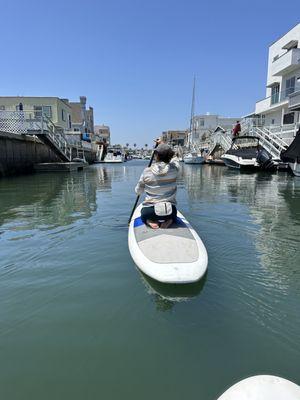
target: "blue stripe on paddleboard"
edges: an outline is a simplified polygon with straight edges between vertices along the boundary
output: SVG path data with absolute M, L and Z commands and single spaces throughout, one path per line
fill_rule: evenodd
M 139 217 L 134 220 L 134 228 L 144 225 L 143 221 L 142 221 L 141 217 Z M 176 224 L 180 226 L 186 226 L 182 219 L 178 217 L 176 217 Z
M 185 224 L 181 218 L 177 217 L 176 218 L 176 224 L 181 226 L 185 226 Z
M 141 218 L 142 217 L 139 217 L 135 219 L 134 222 L 134 227 L 138 227 L 144 224 Z

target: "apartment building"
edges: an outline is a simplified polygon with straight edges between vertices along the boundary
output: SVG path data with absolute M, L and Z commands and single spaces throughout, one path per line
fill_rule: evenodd
M 250 116 L 257 120 L 260 125 L 271 126 L 277 126 L 294 125 L 300 123 L 300 22 L 288 32 L 271 44 L 269 48 L 268 61 L 268 68 L 266 88 L 266 97 L 256 103 L 255 109 L 255 113 Z

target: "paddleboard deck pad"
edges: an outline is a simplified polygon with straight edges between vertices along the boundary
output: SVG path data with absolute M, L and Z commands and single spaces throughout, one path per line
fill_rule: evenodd
M 189 283 L 198 281 L 206 273 L 208 260 L 207 253 L 204 245 L 199 236 L 180 212 L 177 212 L 177 219 L 168 229 L 152 229 L 141 221 L 141 212 L 142 204 L 135 211 L 129 226 L 128 242 L 131 255 L 135 263 L 141 271 L 152 278 L 164 283 Z

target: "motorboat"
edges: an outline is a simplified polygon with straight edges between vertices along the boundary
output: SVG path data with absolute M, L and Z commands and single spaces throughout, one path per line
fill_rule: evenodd
M 184 163 L 187 164 L 203 164 L 205 161 L 204 157 L 200 154 L 196 152 L 188 152 L 183 158 Z
M 254 169 L 264 169 L 268 170 L 275 169 L 276 166 L 270 154 L 260 145 L 259 138 L 254 136 L 240 136 L 232 139 L 232 143 L 230 149 L 224 154 L 221 157 L 227 167 L 237 169 Z
M 300 128 L 297 132 L 295 137 L 293 141 L 287 149 L 282 151 L 280 157 L 283 162 L 287 162 L 292 171 L 294 175 L 300 177 Z
M 125 158 L 121 148 L 115 148 L 111 147 L 113 148 L 108 148 L 107 152 L 104 158 L 103 163 L 123 163 Z

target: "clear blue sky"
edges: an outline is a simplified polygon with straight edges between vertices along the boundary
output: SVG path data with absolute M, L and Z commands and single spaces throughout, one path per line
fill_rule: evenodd
M 80 95 L 86 95 L 95 112 L 95 122 L 111 125 L 113 143 L 149 143 L 165 129 L 182 129 L 188 126 L 193 75 L 197 75 L 197 90 L 196 113 L 210 112 L 226 116 L 239 116 L 252 111 L 256 100 L 264 97 L 266 74 L 268 45 L 300 21 L 299 0 L 291 0 L 287 3 L 268 0 L 241 1 L 159 0 L 121 0 L 99 1 L 95 0 L 9 1 L 0 0 L 1 19 L 0 64 L 0 95 L 52 96 L 65 97 L 76 102 Z

